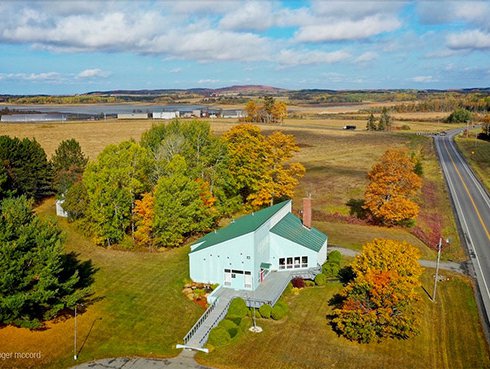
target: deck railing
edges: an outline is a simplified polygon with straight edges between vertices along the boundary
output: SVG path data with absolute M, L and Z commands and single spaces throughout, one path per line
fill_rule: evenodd
M 230 300 L 222 311 L 216 318 L 213 322 L 208 328 L 200 340 L 199 343 L 201 345 L 205 343 L 210 332 L 222 319 L 226 314 L 228 310 L 232 300 Z
M 219 300 L 219 298 L 217 298 L 212 305 L 211 304 L 208 308 L 199 319 L 193 326 L 186 335 L 183 340 L 184 340 L 184 344 L 187 344 L 192 337 L 197 331 L 199 328 L 216 306 Z

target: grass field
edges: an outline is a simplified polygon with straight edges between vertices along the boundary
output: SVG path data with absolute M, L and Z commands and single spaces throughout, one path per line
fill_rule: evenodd
M 489 191 L 490 191 L 490 142 L 475 139 L 474 137 L 470 138 L 461 137 L 457 137 L 456 142 L 459 149 L 463 154 L 473 169 Z
M 94 289 L 100 299 L 79 316 L 79 344 L 84 343 L 80 356 L 81 361 L 97 358 L 119 356 L 140 356 L 163 357 L 178 354 L 173 345 L 183 337 L 202 311 L 182 296 L 181 287 L 188 273 L 187 247 L 159 253 L 137 253 L 109 250 L 97 247 L 78 232 L 72 224 L 60 219 L 60 224 L 67 234 L 66 249 L 77 253 L 80 260 L 91 260 L 96 269 Z M 295 211 L 301 207 L 301 198 L 308 194 L 312 194 L 314 210 L 322 214 L 338 213 L 346 217 L 351 209 L 345 204 L 351 199 L 361 199 L 367 182 L 366 173 L 388 147 L 408 147 L 411 151 L 423 153 L 424 180 L 433 183 L 439 191 L 431 203 L 422 202 L 422 211 L 441 211 L 444 215 L 444 235 L 454 237 L 454 242 L 443 253 L 443 259 L 461 260 L 465 258 L 458 241 L 450 208 L 441 173 L 433 151 L 430 139 L 420 136 L 395 133 L 356 131 L 344 131 L 336 127 L 326 128 L 313 121 L 290 121 L 282 126 L 260 126 L 266 133 L 278 128 L 295 136 L 301 149 L 296 158 L 308 169 L 293 198 Z M 331 332 L 317 329 L 326 327 L 324 315 L 328 308 L 327 300 L 339 287 L 303 291 L 298 297 L 291 297 L 291 310 L 296 313 L 277 325 L 291 343 L 288 349 L 272 348 L 271 354 L 265 354 L 266 347 L 256 347 L 267 365 L 261 367 L 287 368 L 302 360 L 341 367 L 358 354 L 373 367 L 395 363 L 397 349 L 405 354 L 397 360 L 408 365 L 410 355 L 432 364 L 444 363 L 439 356 L 432 353 L 424 345 L 441 344 L 437 339 L 438 332 L 445 337 L 441 347 L 460 350 L 446 353 L 450 359 L 472 362 L 459 346 L 466 341 L 476 347 L 471 353 L 475 358 L 487 355 L 485 343 L 479 332 L 480 327 L 469 285 L 464 279 L 459 284 L 451 280 L 446 301 L 452 301 L 453 296 L 464 295 L 468 304 L 443 304 L 446 320 L 433 322 L 428 318 L 424 320 L 425 341 L 403 342 L 409 348 L 403 348 L 398 344 L 359 346 L 341 341 Z M 36 137 L 50 157 L 62 139 L 77 138 L 84 151 L 92 160 L 108 144 L 131 138 L 138 140 L 141 134 L 151 126 L 152 121 L 106 121 L 108 122 L 0 125 L 0 134 L 22 137 Z M 15 362 L 16 366 L 66 367 L 73 363 L 73 318 L 49 324 L 49 329 L 35 332 L 9 327 L 0 329 L 0 343 L 3 351 L 42 351 L 42 360 Z M 419 248 L 424 259 L 435 259 L 435 253 L 405 229 L 377 227 L 317 220 L 314 225 L 327 233 L 331 244 L 358 249 L 366 242 L 378 237 L 406 240 Z M 233 126 L 233 121 L 212 121 L 212 129 L 219 134 Z M 50 199 L 37 210 L 44 216 L 53 215 L 53 203 Z M 470 323 L 468 331 L 464 330 L 456 337 L 455 325 L 466 318 Z M 230 348 L 242 347 L 238 352 L 242 355 L 251 338 L 246 338 Z M 435 305 L 424 303 L 425 315 L 436 314 Z M 280 336 L 276 335 L 261 344 L 273 344 Z M 0 361 L 0 367 L 10 367 L 13 363 Z M 308 348 L 311 341 L 317 341 L 315 350 Z M 311 315 L 316 317 L 312 323 L 304 318 Z M 219 352 L 211 356 L 219 364 Z M 227 349 L 226 355 L 239 355 Z M 308 335 L 305 329 L 312 329 L 314 334 Z M 241 368 L 249 367 L 245 361 Z
M 137 253 L 109 250 L 96 246 L 78 233 L 71 224 L 61 220 L 60 225 L 67 235 L 66 250 L 77 254 L 80 261 L 90 260 L 95 270 L 94 298 L 100 300 L 88 306 L 85 312 L 78 316 L 78 346 L 81 350 L 79 356 L 80 363 L 96 358 L 122 356 L 138 356 L 161 357 L 175 356 L 178 352 L 175 347 L 202 313 L 202 309 L 186 298 L 181 292 L 184 280 L 188 275 L 188 247 L 157 253 Z M 56 322 L 49 322 L 47 330 L 35 331 L 11 327 L 0 328 L 0 352 L 41 352 L 41 360 L 36 360 L 0 361 L 0 368 L 25 367 L 65 368 L 73 365 L 73 346 L 74 320 L 71 315 Z M 37 211 L 43 216 L 53 216 L 53 200 L 48 200 Z
M 238 368 L 257 369 L 267 368 L 290 369 L 314 369 L 318 368 L 367 369 L 393 368 L 402 369 L 429 369 L 486 368 L 490 367 L 489 352 L 481 329 L 470 283 L 466 278 L 446 273 L 447 280 L 438 285 L 437 303 L 431 302 L 421 288 L 420 292 L 421 300 L 419 304 L 421 325 L 420 335 L 407 340 L 389 340 L 381 343 L 357 344 L 338 336 L 329 325 L 326 316 L 332 311 L 328 301 L 341 289 L 340 283 L 328 283 L 326 287 L 317 287 L 304 289 L 297 295 L 289 294 L 286 299 L 291 310 L 284 321 L 259 320 L 257 324 L 265 330 L 258 335 L 247 331 L 227 346 L 219 348 L 207 355 L 198 353 L 198 362 L 204 365 L 230 369 Z M 431 290 L 431 274 L 427 272 L 424 276 L 424 288 Z

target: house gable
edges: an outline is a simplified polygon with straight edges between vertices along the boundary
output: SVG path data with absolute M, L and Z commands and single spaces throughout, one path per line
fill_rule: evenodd
M 288 200 L 242 217 L 234 221 L 224 228 L 211 232 L 195 242 L 191 247 L 191 254 L 226 241 L 242 236 L 249 233 L 254 232 L 262 226 L 284 208 L 287 206 L 289 210 L 292 202 Z

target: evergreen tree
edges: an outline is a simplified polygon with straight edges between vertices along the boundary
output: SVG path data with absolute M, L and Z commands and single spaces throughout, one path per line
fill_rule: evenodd
M 368 131 L 376 131 L 378 127 L 377 126 L 376 119 L 373 113 L 371 113 L 368 119 L 366 128 L 367 128 Z
M 59 229 L 53 223 L 41 221 L 31 210 L 31 202 L 22 196 L 17 198 L 7 199 L 0 202 L 0 323 L 32 328 L 37 328 L 41 326 L 43 321 L 53 318 L 64 308 L 72 308 L 90 293 L 88 289 L 77 289 L 80 279 L 77 271 L 71 272 L 66 268 L 62 245 L 63 238 Z
M 52 193 L 51 187 L 52 177 L 52 173 L 44 150 L 35 139 L 31 140 L 27 138 L 21 140 L 17 138 L 11 138 L 7 136 L 0 136 L 0 162 L 3 168 L 0 172 L 0 190 L 0 199 L 3 197 L 25 195 L 33 198 L 37 201 Z
M 392 119 L 386 107 L 384 107 L 382 111 L 381 115 L 379 119 L 378 130 L 381 131 L 390 131 L 391 129 L 392 123 Z
M 69 139 L 61 142 L 55 152 L 51 160 L 51 164 L 53 169 L 53 185 L 57 193 L 60 195 L 64 194 L 73 184 L 81 179 L 84 170 L 87 164 L 88 160 L 84 155 L 78 142 L 74 139 Z

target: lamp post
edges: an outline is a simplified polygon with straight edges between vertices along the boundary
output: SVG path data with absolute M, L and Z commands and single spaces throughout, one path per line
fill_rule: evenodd
M 79 304 L 77 304 L 76 304 L 74 308 L 74 360 L 76 360 L 78 359 L 77 350 L 77 308 Z M 79 305 L 83 306 L 83 304 L 81 304 Z

